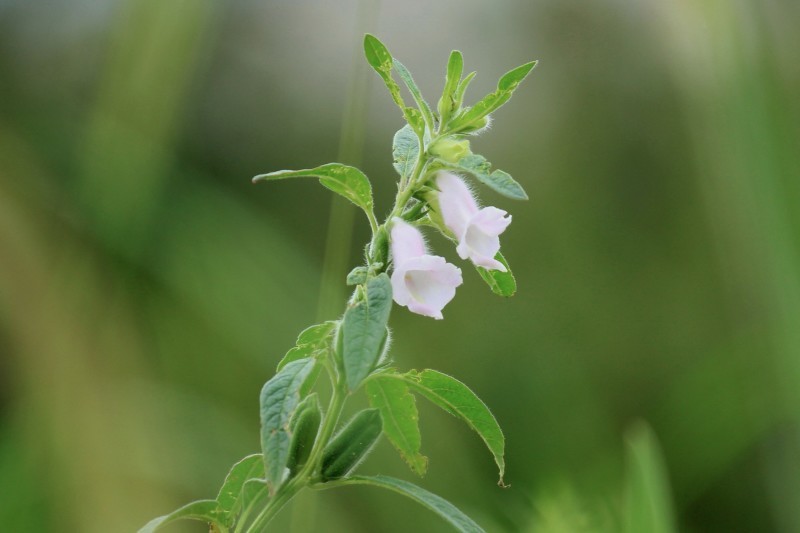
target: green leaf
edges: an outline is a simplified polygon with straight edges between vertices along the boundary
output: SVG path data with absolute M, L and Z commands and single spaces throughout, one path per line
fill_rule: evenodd
M 507 261 L 499 251 L 495 256 L 495 259 L 503 264 L 507 270 L 505 273 L 498 270 L 488 270 L 482 267 L 476 266 L 477 271 L 482 278 L 489 286 L 494 293 L 500 296 L 507 297 L 513 296 L 516 291 L 516 282 Z
M 138 533 L 151 533 L 160 530 L 162 526 L 179 519 L 191 519 L 205 522 L 216 525 L 221 531 L 227 531 L 226 525 L 221 520 L 216 500 L 200 500 L 188 504 L 167 515 L 156 518 L 152 520 L 139 530 Z
M 242 490 L 241 503 L 240 507 L 243 509 L 247 509 L 250 504 L 264 495 L 268 490 L 268 486 L 265 479 L 254 478 L 246 481 L 243 486 Z
M 412 127 L 419 137 L 423 136 L 425 129 L 425 120 L 420 112 L 416 109 L 406 106 L 400 92 L 400 87 L 394 80 L 392 76 L 392 69 L 394 65 L 393 58 L 384 44 L 374 36 L 367 34 L 364 40 L 365 55 L 368 62 L 379 75 L 388 89 L 393 100 L 403 113 L 405 119 Z
M 511 92 L 515 90 L 520 83 L 524 80 L 536 65 L 537 61 L 532 61 L 522 65 L 513 69 L 502 76 L 498 83 L 498 90 Z
M 283 170 L 255 176 L 253 182 L 302 177 L 317 177 L 323 186 L 348 199 L 367 213 L 368 218 L 373 217 L 373 202 L 371 185 L 367 177 L 358 168 L 337 163 L 330 163 L 312 169 L 296 170 Z
M 347 484 L 364 484 L 384 488 L 396 492 L 413 500 L 437 514 L 457 530 L 463 533 L 486 533 L 481 527 L 456 507 L 444 499 L 413 484 L 402 480 L 382 475 L 376 476 L 355 476 L 347 479 Z
M 464 172 L 474 176 L 477 180 L 503 196 L 517 200 L 527 200 L 528 196 L 520 184 L 515 181 L 509 174 L 501 170 L 491 171 L 491 164 L 483 156 L 476 154 L 471 154 L 461 158 L 455 163 L 451 163 L 441 159 L 437 159 L 442 165 L 458 172 Z
M 453 377 L 434 370 L 428 369 L 418 373 L 412 372 L 404 375 L 405 381 L 415 390 L 444 410 L 463 421 L 480 436 L 493 455 L 499 470 L 500 479 L 498 483 L 502 486 L 505 467 L 504 460 L 504 450 L 505 440 L 502 432 L 496 420 L 486 405 L 465 385 Z
M 638 423 L 629 431 L 626 439 L 627 449 L 626 457 L 627 469 L 623 503 L 624 519 L 624 533 L 636 533 L 646 531 L 650 533 L 676 533 L 676 529 L 671 493 L 663 458 L 655 436 L 650 427 L 643 423 Z
M 392 305 L 392 292 L 390 278 L 384 273 L 368 281 L 366 288 L 366 297 L 347 310 L 342 321 L 342 340 L 344 371 L 349 388 L 353 392 L 374 368 L 380 358 L 387 336 L 387 324 Z
M 465 76 L 464 78 L 458 85 L 454 97 L 457 108 L 462 105 L 465 92 L 469 85 L 476 75 L 477 73 L 474 71 Z
M 337 325 L 339 321 L 326 321 L 326 322 L 308 327 L 299 334 L 296 343 L 298 345 L 315 345 L 320 346 L 328 343 L 331 334 Z
M 279 363 L 276 370 L 280 371 L 290 362 L 311 357 L 315 357 L 326 352 L 331 343 L 331 336 L 339 321 L 326 321 L 326 322 L 309 327 L 300 333 L 296 342 L 296 346 L 289 350 Z
M 407 125 L 396 132 L 394 136 L 392 152 L 394 168 L 401 177 L 410 177 L 417 162 L 419 152 L 419 140 L 411 125 Z
M 263 386 L 260 397 L 261 433 L 261 442 L 267 480 L 273 493 L 282 482 L 285 474 L 291 438 L 289 430 L 289 422 L 300 401 L 302 387 L 311 376 L 316 365 L 316 360 L 310 358 L 290 362 L 277 374 Z
M 393 58 L 384 44 L 374 36 L 370 34 L 366 34 L 364 40 L 365 55 L 368 62 L 379 74 L 383 72 L 388 74 L 391 71 Z
M 463 70 L 463 56 L 459 51 L 455 50 L 451 52 L 448 62 L 445 85 L 440 99 L 437 106 L 442 124 L 447 124 L 452 113 L 455 112 L 460 104 L 456 99 L 456 94 Z
M 420 454 L 421 438 L 418 422 L 419 418 L 415 398 L 409 391 L 407 384 L 403 381 L 378 375 L 365 384 L 365 388 L 371 407 L 379 409 L 383 425 L 384 433 L 413 471 L 420 476 L 425 475 L 428 459 Z
M 243 488 L 246 481 L 263 476 L 264 472 L 263 456 L 259 453 L 250 455 L 242 459 L 232 467 L 223 484 L 217 496 L 218 510 L 221 520 L 226 526 L 230 527 L 233 523 L 234 519 L 242 505 Z
M 511 70 L 502 76 L 499 81 L 496 91 L 486 96 L 471 107 L 467 109 L 456 117 L 449 125 L 448 130 L 452 132 L 457 132 L 468 128 L 477 121 L 496 110 L 511 98 L 513 92 L 536 65 L 536 61 L 533 61 Z
M 425 100 L 407 68 L 395 58 L 393 64 L 401 79 L 405 84 L 412 96 L 422 114 L 424 120 L 430 131 L 434 129 L 433 115 L 428 103 Z

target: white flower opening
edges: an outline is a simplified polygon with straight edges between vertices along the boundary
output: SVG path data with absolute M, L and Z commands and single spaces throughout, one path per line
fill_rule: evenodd
M 391 245 L 394 269 L 391 279 L 394 301 L 402 306 L 406 306 L 412 312 L 437 319 L 443 319 L 442 308 L 454 298 L 456 288 L 463 283 L 460 269 L 449 263 L 442 257 L 429 254 L 421 233 L 414 227 L 398 218 L 394 218 L 391 233 Z
M 494 258 L 500 248 L 499 237 L 511 222 L 511 216 L 505 211 L 492 206 L 480 208 L 467 185 L 457 175 L 442 171 L 437 174 L 436 183 L 439 190 L 438 200 L 443 220 L 446 226 L 458 238 L 457 252 L 462 259 L 470 259 L 475 265 L 492 270 L 506 271 L 505 266 Z

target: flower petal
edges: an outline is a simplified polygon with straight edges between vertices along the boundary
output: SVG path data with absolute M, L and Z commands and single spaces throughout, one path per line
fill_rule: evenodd
M 462 179 L 456 175 L 441 170 L 436 176 L 436 185 L 440 192 L 438 198 L 440 209 L 445 224 L 456 236 L 463 235 L 469 220 L 479 210 L 478 206 L 469 189 Z

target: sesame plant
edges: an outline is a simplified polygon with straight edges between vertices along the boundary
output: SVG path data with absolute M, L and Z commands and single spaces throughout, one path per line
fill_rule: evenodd
M 271 520 L 300 490 L 336 488 L 351 485 L 368 485 L 394 491 L 428 508 L 461 532 L 479 532 L 484 530 L 451 503 L 407 481 L 386 476 L 356 474 L 361 461 L 383 435 L 391 443 L 415 475 L 424 476 L 429 460 L 422 454 L 416 397 L 421 397 L 466 423 L 485 443 L 497 463 L 501 487 L 504 473 L 504 435 L 490 410 L 464 383 L 437 370 L 403 370 L 389 357 L 390 335 L 388 324 L 393 302 L 423 316 L 443 319 L 442 309 L 451 301 L 462 282 L 461 269 L 429 251 L 421 230 L 439 232 L 455 244 L 458 257 L 472 263 L 494 294 L 509 297 L 516 291 L 516 282 L 500 249 L 499 237 L 512 221 L 507 212 L 493 206 L 481 207 L 466 177 L 514 200 L 528 199 L 523 189 L 507 172 L 492 170 L 490 162 L 471 151 L 469 137 L 488 129 L 491 114 L 506 102 L 536 64 L 531 61 L 502 75 L 495 90 L 469 107 L 464 105 L 464 94 L 476 72 L 462 77 L 463 55 L 454 50 L 449 57 L 444 88 L 435 110 L 425 101 L 409 72 L 375 36 L 365 35 L 364 46 L 367 61 L 380 76 L 407 123 L 393 136 L 393 166 L 399 176 L 395 203 L 382 223 L 375 216 L 370 181 L 359 169 L 336 162 L 305 170 L 284 170 L 256 176 L 254 182 L 310 176 L 362 209 L 371 229 L 371 240 L 365 247 L 363 264 L 354 268 L 344 281 L 354 289 L 341 317 L 307 327 L 277 366 L 277 373 L 263 385 L 260 396 L 261 452 L 245 457 L 233 466 L 215 499 L 199 500 L 148 523 L 139 532 L 152 532 L 177 519 L 189 518 L 208 522 L 213 533 L 267 531 Z M 346 401 L 363 391 L 371 406 L 342 421 Z M 407 105 L 394 74 L 404 83 L 415 105 Z M 319 395 L 329 390 L 329 400 L 324 409 Z M 323 373 L 331 387 L 324 386 Z

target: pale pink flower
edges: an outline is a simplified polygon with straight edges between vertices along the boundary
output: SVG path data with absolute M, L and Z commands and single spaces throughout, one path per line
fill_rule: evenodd
M 392 222 L 391 237 L 391 246 L 394 268 L 391 278 L 393 297 L 396 303 L 415 313 L 439 319 L 444 318 L 440 310 L 454 298 L 456 287 L 462 284 L 461 269 L 449 263 L 442 257 L 429 254 L 421 233 L 413 226 L 398 218 L 394 218 Z
M 506 267 L 494 258 L 500 248 L 499 236 L 511 222 L 511 216 L 505 211 L 492 206 L 480 208 L 468 187 L 461 178 L 454 174 L 441 171 L 437 174 L 436 185 L 439 190 L 438 203 L 445 226 L 454 234 L 458 241 L 457 252 L 462 259 L 469 259 L 476 265 L 491 270 L 507 271 Z

